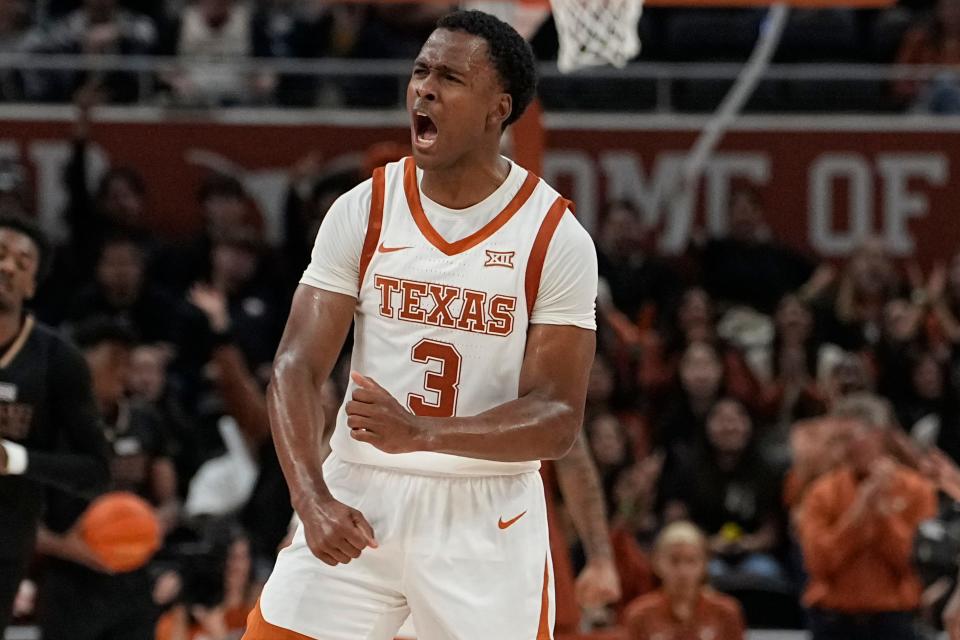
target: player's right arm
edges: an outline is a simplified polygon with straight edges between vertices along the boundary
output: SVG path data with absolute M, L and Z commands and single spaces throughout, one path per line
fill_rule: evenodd
M 359 281 L 359 267 L 370 197 L 369 181 L 342 197 L 332 206 L 319 230 L 311 261 L 295 294 L 290 315 L 274 361 L 273 374 L 267 393 L 267 406 L 275 447 L 290 490 L 292 503 L 302 523 L 307 543 L 314 555 L 329 565 L 346 563 L 359 556 L 364 547 L 376 545 L 372 528 L 360 512 L 336 500 L 327 488 L 322 471 L 322 451 L 325 423 L 321 402 L 321 390 L 336 363 L 356 309 Z
M 274 362 L 273 377 L 267 392 L 267 402 L 274 442 L 291 494 L 292 503 L 302 522 L 309 547 L 319 559 L 330 565 L 348 562 L 359 555 L 366 546 L 375 546 L 372 528 L 360 512 L 336 500 L 329 491 L 323 477 L 321 452 L 324 435 L 324 415 L 320 405 L 321 389 L 333 369 L 351 323 L 356 303 L 355 298 L 301 284 L 296 291 L 289 319 Z

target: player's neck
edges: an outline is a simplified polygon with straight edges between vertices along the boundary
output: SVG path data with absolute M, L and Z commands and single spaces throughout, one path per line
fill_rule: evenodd
M 8 344 L 20 332 L 23 321 L 23 310 L 22 309 L 13 309 L 0 311 L 0 345 Z
M 479 161 L 468 159 L 449 168 L 424 170 L 420 187 L 425 196 L 434 202 L 450 209 L 464 209 L 479 203 L 494 193 L 506 179 L 510 171 L 510 163 L 497 154 L 493 157 Z

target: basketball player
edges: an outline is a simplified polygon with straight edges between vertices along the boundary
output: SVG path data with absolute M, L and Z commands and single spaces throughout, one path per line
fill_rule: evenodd
M 0 390 L 0 638 L 9 622 L 14 598 L 27 561 L 32 556 L 39 520 L 44 507 L 45 490 L 50 487 L 90 498 L 107 482 L 108 470 L 105 438 L 100 427 L 86 363 L 76 349 L 24 311 L 24 303 L 35 294 L 39 277 L 47 263 L 47 243 L 41 232 L 31 221 L 16 217 L 0 217 Z M 92 554 L 76 535 L 65 539 L 65 553 L 80 561 L 91 561 Z
M 528 45 L 510 26 L 482 12 L 457 12 L 441 19 L 416 59 L 407 94 L 414 157 L 387 166 L 333 204 L 318 233 L 311 263 L 301 281 L 277 356 L 268 401 L 276 447 L 302 524 L 278 562 L 248 625 L 246 639 L 381 640 L 391 638 L 409 613 L 422 640 L 523 640 L 552 638 L 553 613 L 547 522 L 538 461 L 563 457 L 577 437 L 595 345 L 596 254 L 590 238 L 569 211 L 570 204 L 540 179 L 499 155 L 501 134 L 521 115 L 535 93 L 535 64 Z M 331 441 L 332 453 L 321 468 L 322 415 L 319 390 L 330 373 L 352 320 L 355 324 L 351 379 Z

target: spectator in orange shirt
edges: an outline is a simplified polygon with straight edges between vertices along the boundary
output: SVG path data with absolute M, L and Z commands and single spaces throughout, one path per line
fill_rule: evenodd
M 935 490 L 932 484 L 910 469 L 894 461 L 888 452 L 889 428 L 893 421 L 892 412 L 886 404 L 887 420 L 880 423 L 860 419 L 853 424 L 845 462 L 818 480 L 809 490 L 797 515 L 800 542 L 810 578 L 803 602 L 811 608 L 810 617 L 814 640 L 910 640 L 914 639 L 913 612 L 920 604 L 921 584 L 911 562 L 912 543 L 919 523 L 935 514 L 936 508 Z M 860 396 L 861 403 L 883 405 L 883 401 L 873 396 Z
M 795 515 L 809 489 L 823 476 L 841 466 L 847 461 L 847 452 L 853 427 L 862 422 L 880 425 L 888 424 L 891 417 L 889 406 L 883 403 L 869 401 L 864 403 L 864 398 L 873 398 L 868 394 L 858 391 L 836 399 L 830 412 L 821 417 L 800 421 L 792 426 L 790 437 L 793 464 L 787 474 L 783 495 L 785 505 Z
M 706 585 L 708 548 L 704 534 L 691 523 L 680 521 L 666 527 L 657 539 L 654 549 L 654 568 L 663 583 L 661 589 L 641 597 L 629 605 L 624 616 L 630 640 L 699 640 L 706 637 L 715 640 L 744 640 L 744 620 L 739 604 L 731 598 L 714 592 Z

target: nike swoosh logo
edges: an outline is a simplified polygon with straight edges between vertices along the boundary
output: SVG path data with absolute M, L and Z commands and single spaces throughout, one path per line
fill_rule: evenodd
M 506 529 L 515 523 L 526 514 L 526 510 L 510 520 L 504 521 L 501 516 L 500 520 L 499 518 L 498 526 L 500 530 Z
M 389 253 L 409 249 L 413 247 L 407 246 L 389 247 L 385 246 L 382 241 L 378 248 L 378 253 Z

